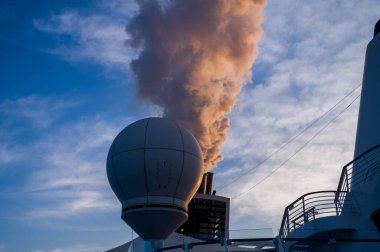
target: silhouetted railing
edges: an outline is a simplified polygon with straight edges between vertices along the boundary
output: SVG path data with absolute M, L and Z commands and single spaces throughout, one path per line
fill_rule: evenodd
M 350 192 L 354 188 L 362 184 L 366 183 L 367 179 L 371 177 L 380 171 L 380 144 L 369 149 L 347 164 L 343 167 L 340 179 L 338 186 L 337 191 L 346 191 Z M 355 174 L 353 178 L 353 170 Z
M 282 238 L 286 238 L 290 232 L 300 227 L 309 222 L 319 218 L 330 216 L 351 215 L 356 215 L 358 212 L 353 200 L 351 198 L 347 193 L 347 191 L 320 191 L 306 194 L 302 196 L 286 207 L 280 229 L 280 235 Z M 344 204 L 344 213 L 342 210 Z
M 280 235 L 282 238 L 286 238 L 290 232 L 310 221 L 323 217 L 329 216 L 352 215 L 358 215 L 358 210 L 350 194 L 353 188 L 362 184 L 366 183 L 369 178 L 373 177 L 376 173 L 380 172 L 380 144 L 369 149 L 343 167 L 338 186 L 337 191 L 324 191 L 309 193 L 302 196 L 285 208 L 285 210 L 280 230 Z

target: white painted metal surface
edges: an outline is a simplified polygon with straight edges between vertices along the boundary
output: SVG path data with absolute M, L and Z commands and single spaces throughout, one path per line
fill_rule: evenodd
M 112 144 L 108 154 L 107 163 L 107 174 L 111 187 L 122 204 L 122 217 L 144 240 L 162 240 L 166 238 L 187 219 L 187 206 L 200 184 L 203 172 L 203 161 L 201 151 L 197 141 L 186 129 L 168 119 L 160 118 L 146 118 L 133 123 L 120 132 Z

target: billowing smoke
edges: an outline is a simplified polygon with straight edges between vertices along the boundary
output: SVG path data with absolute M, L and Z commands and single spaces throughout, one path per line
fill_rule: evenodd
M 183 125 L 192 132 L 201 145 L 205 163 L 205 171 L 209 170 L 222 159 L 221 148 L 227 137 L 227 130 L 230 124 L 226 114 L 230 113 L 244 84 L 251 80 L 251 70 L 257 51 L 257 45 L 261 32 L 260 25 L 263 17 L 262 12 L 266 0 L 176 0 L 160 2 L 149 0 L 139 1 L 139 11 L 126 28 L 131 38 L 126 42 L 130 46 L 140 50 L 140 56 L 131 62 L 131 68 L 137 77 L 138 85 L 138 96 L 159 106 L 163 109 L 164 116 L 170 118 Z

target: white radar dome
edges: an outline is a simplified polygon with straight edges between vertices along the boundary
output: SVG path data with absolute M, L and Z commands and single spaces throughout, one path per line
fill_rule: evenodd
M 122 219 L 138 234 L 145 240 L 162 240 L 166 238 L 180 226 L 188 218 L 187 207 L 189 202 L 200 185 L 203 173 L 203 160 L 200 148 L 195 138 L 184 128 L 168 119 L 160 118 L 147 118 L 132 123 L 120 132 L 111 145 L 107 159 L 107 177 L 112 188 L 122 205 Z

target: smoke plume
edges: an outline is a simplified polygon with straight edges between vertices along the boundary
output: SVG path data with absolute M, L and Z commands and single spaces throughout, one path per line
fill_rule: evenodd
M 131 38 L 126 42 L 130 46 L 140 50 L 139 57 L 131 62 L 131 68 L 137 77 L 138 85 L 138 97 L 149 101 L 159 106 L 163 109 L 164 116 L 170 118 L 183 125 L 196 137 L 202 149 L 205 165 L 204 170 L 208 171 L 222 159 L 221 148 L 227 137 L 227 130 L 230 126 L 229 119 L 225 116 L 231 112 L 244 83 L 250 82 L 251 76 L 251 70 L 257 51 L 257 45 L 261 32 L 260 26 L 263 17 L 262 12 L 266 0 L 176 0 L 160 2 L 149 0 L 139 1 L 139 11 L 126 28 Z

